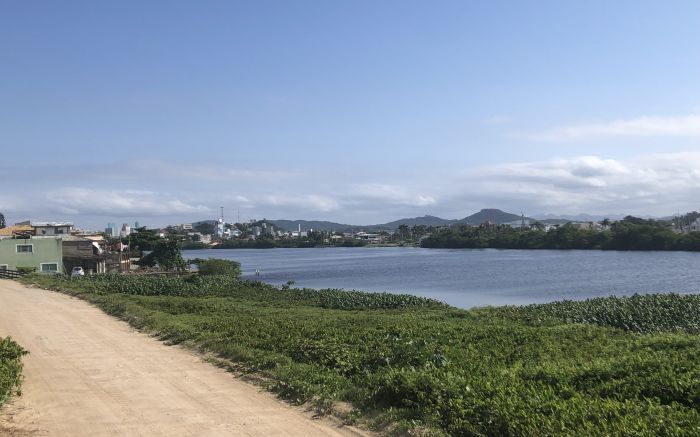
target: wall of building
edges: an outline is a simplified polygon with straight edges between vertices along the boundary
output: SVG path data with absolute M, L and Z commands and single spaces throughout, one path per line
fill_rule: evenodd
M 59 238 L 46 238 L 14 239 L 8 238 L 6 239 L 0 239 L 0 268 L 4 267 L 9 270 L 15 270 L 19 267 L 32 267 L 36 268 L 38 272 L 42 272 L 42 265 L 57 264 L 56 273 L 65 273 L 63 265 L 62 242 Z M 32 252 L 17 252 L 17 245 L 32 245 Z
M 35 235 L 40 236 L 68 235 L 70 235 L 71 229 L 72 226 L 35 226 Z

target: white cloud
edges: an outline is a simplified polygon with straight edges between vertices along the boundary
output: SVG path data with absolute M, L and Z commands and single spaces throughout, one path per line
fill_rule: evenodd
M 700 113 L 674 117 L 661 117 L 645 116 L 628 119 L 615 120 L 604 122 L 566 125 L 539 132 L 517 135 L 515 136 L 538 141 L 559 141 L 583 139 L 588 137 L 607 136 L 675 136 L 696 137 L 700 136 Z
M 700 152 L 649 155 L 623 160 L 615 160 L 592 156 L 556 159 L 541 161 L 503 164 L 473 169 L 456 183 L 461 189 L 454 193 L 454 198 L 464 201 L 486 201 L 527 211 L 548 211 L 560 213 L 574 213 L 581 212 L 598 213 L 613 212 L 617 213 L 658 214 L 666 215 L 678 211 L 697 209 L 700 201 Z
M 465 168 L 460 177 L 444 172 L 431 172 L 428 178 L 418 178 L 412 173 L 397 172 L 371 176 L 361 173 L 352 174 L 313 172 L 281 182 L 260 177 L 238 182 L 206 182 L 198 184 L 184 175 L 181 180 L 156 177 L 135 182 L 87 179 L 65 183 L 60 180 L 13 188 L 0 195 L 0 210 L 10 217 L 8 221 L 32 218 L 47 220 L 69 220 L 98 227 L 109 218 L 127 217 L 151 225 L 162 225 L 218 217 L 218 206 L 223 205 L 228 216 L 240 212 L 244 220 L 251 218 L 290 218 L 331 220 L 355 224 L 379 223 L 403 217 L 431 214 L 449 218 L 460 218 L 486 207 L 495 207 L 514 212 L 570 214 L 585 212 L 593 214 L 609 214 L 666 215 L 700 208 L 700 152 L 647 155 L 624 159 L 612 159 L 593 155 Z M 57 187 L 46 192 L 45 185 Z
M 404 186 L 376 183 L 365 183 L 363 184 L 355 184 L 350 187 L 350 193 L 356 197 L 356 200 L 368 199 L 390 204 L 424 206 L 432 205 L 436 203 L 436 199 L 432 196 L 416 192 L 415 189 Z
M 46 193 L 44 201 L 47 208 L 64 214 L 76 215 L 80 214 L 91 215 L 124 216 L 136 215 L 145 216 L 166 216 L 197 213 L 204 214 L 211 212 L 210 208 L 202 205 L 191 204 L 166 194 L 151 191 L 129 190 L 122 191 L 102 189 L 92 189 L 71 187 L 52 190 Z
M 340 205 L 337 200 L 331 197 L 313 194 L 306 195 L 282 194 L 277 194 L 273 195 L 266 195 L 261 198 L 261 207 L 268 206 L 281 207 L 294 207 L 298 210 L 305 210 L 313 212 L 329 212 L 338 210 Z

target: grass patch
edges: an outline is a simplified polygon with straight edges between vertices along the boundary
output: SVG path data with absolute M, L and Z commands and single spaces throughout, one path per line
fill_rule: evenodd
M 138 327 L 155 332 L 163 341 L 196 345 L 200 350 L 237 363 L 242 370 L 262 376 L 268 388 L 294 403 L 312 402 L 325 411 L 335 403 L 345 404 L 348 421 L 371 420 L 398 434 L 409 432 L 432 435 L 700 435 L 700 339 L 697 335 L 700 296 L 652 295 L 539 305 L 459 310 L 428 299 L 402 295 L 344 292 L 337 290 L 280 289 L 264 284 L 214 276 L 188 279 L 105 276 L 73 280 L 45 277 L 25 278 L 45 288 L 68 290 Z

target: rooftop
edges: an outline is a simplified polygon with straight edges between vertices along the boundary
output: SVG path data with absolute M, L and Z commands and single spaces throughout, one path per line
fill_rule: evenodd
M 63 227 L 68 226 L 72 227 L 74 223 L 70 222 L 46 222 L 32 221 L 30 226 L 37 227 Z

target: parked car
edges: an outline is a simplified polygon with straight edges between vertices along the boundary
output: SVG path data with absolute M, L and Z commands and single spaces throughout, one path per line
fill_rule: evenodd
M 81 277 L 85 275 L 84 269 L 81 267 L 75 267 L 72 269 L 71 276 L 72 277 Z

